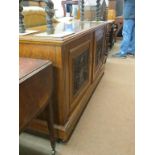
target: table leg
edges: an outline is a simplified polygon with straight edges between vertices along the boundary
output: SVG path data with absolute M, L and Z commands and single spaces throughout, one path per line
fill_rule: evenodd
M 55 155 L 56 151 L 55 150 L 55 140 L 54 133 L 54 129 L 53 124 L 54 126 L 53 117 L 53 107 L 51 103 L 52 102 L 49 102 L 48 109 L 48 116 L 49 114 L 48 118 L 48 122 L 49 136 L 52 149 L 52 155 Z

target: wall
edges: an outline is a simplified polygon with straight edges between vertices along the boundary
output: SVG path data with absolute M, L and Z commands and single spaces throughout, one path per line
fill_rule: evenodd
M 63 17 L 63 10 L 61 4 L 61 0 L 52 0 L 54 4 L 54 8 L 57 9 L 55 13 L 55 16 L 58 17 Z

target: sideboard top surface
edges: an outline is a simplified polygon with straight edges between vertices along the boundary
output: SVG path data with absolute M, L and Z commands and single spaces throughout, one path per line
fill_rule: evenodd
M 88 32 L 92 31 L 97 28 L 101 27 L 106 24 L 112 21 L 82 21 L 75 20 L 77 21 L 66 22 L 62 22 L 54 24 L 54 33 L 53 31 L 52 35 L 57 35 L 61 34 L 65 32 L 66 33 L 71 33 L 71 34 L 61 37 L 55 37 L 46 34 L 46 25 L 30 28 L 30 30 L 36 30 L 37 32 L 32 34 L 24 35 L 20 35 L 19 40 L 20 38 L 20 42 L 30 41 L 31 42 L 36 42 L 53 43 L 62 44 L 73 39 L 74 38 L 82 34 L 84 34 Z

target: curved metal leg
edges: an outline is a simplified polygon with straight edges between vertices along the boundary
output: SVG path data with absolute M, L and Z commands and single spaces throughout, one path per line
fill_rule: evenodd
M 52 34 L 54 31 L 53 22 L 52 24 L 52 19 L 54 15 L 54 3 L 50 0 L 44 0 L 44 1 L 46 4 L 45 9 L 46 15 L 47 29 L 47 34 Z
M 100 21 L 100 0 L 96 0 L 96 21 Z
M 20 0 L 19 3 L 19 31 L 20 33 L 24 33 L 25 32 L 25 28 L 24 23 L 23 21 L 24 17 L 22 13 L 23 9 L 22 2 L 22 0 Z
M 85 4 L 84 0 L 80 0 L 80 20 L 83 21 L 84 21 L 84 2 Z

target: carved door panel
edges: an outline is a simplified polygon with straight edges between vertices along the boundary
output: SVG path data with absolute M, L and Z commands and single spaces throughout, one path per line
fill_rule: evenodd
M 99 75 L 100 70 L 102 67 L 104 63 L 105 49 L 105 33 L 104 29 L 99 29 L 95 32 L 94 41 L 94 48 L 93 52 L 94 50 L 93 57 L 93 78 L 94 80 L 97 75 L 98 73 Z
M 91 41 L 89 40 L 82 43 L 80 44 L 74 48 L 70 49 L 69 58 L 69 66 L 70 74 L 69 72 L 70 82 L 70 110 L 72 111 L 78 103 L 78 100 L 83 96 L 85 91 L 86 91 L 89 86 L 91 82 L 91 74 L 92 60 L 92 56 Z
M 107 56 L 108 55 L 108 51 L 109 49 L 112 45 L 111 46 L 111 41 L 110 41 L 112 37 L 113 36 L 109 36 L 111 35 L 112 23 L 108 23 L 105 28 L 106 30 L 106 48 L 105 55 Z
M 106 24 L 104 27 L 104 39 L 105 37 L 104 42 L 104 58 L 103 62 L 105 65 L 106 61 L 108 54 L 108 50 L 109 36 L 109 30 L 108 25 L 110 24 Z

